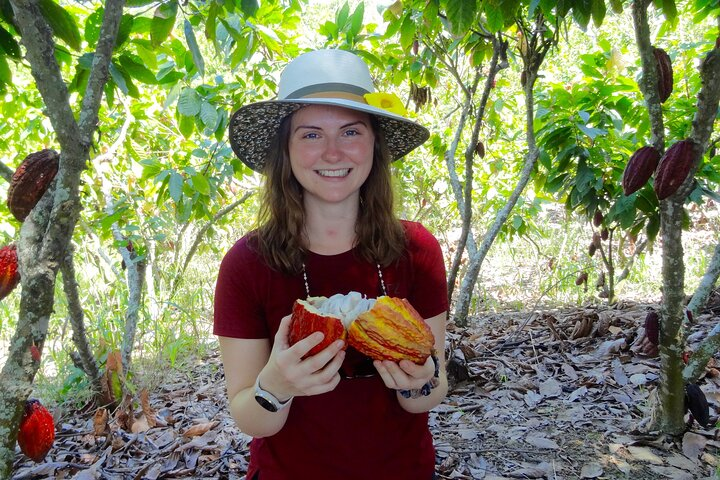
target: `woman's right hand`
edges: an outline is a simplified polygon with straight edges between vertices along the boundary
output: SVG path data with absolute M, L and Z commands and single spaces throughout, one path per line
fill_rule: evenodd
M 281 401 L 294 396 L 305 396 L 321 394 L 332 390 L 336 387 L 340 380 L 339 370 L 345 357 L 344 342 L 340 340 L 334 342 L 314 356 L 303 358 L 312 348 L 320 343 L 324 336 L 321 332 L 316 332 L 291 346 L 288 340 L 291 321 L 291 314 L 281 320 L 274 342 L 268 362 L 258 375 L 259 382 L 263 389 L 273 394 Z

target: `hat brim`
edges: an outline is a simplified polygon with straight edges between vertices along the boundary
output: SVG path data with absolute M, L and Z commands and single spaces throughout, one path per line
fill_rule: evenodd
M 388 111 L 355 101 L 337 98 L 307 98 L 300 100 L 278 100 L 258 102 L 241 107 L 232 116 L 229 123 L 229 137 L 232 149 L 239 159 L 255 171 L 261 172 L 264 167 L 266 153 L 275 137 L 283 118 L 306 105 L 327 105 L 344 107 L 374 115 L 385 137 L 391 161 L 400 159 L 429 139 L 429 130 L 411 120 Z

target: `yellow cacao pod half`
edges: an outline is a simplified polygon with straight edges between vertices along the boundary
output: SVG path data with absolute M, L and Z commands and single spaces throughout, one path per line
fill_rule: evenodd
M 421 316 L 406 299 L 384 296 L 374 299 L 365 298 L 359 292 L 351 292 L 346 295 L 339 294 L 331 297 L 311 297 L 305 300 L 297 300 L 293 308 L 290 332 L 290 345 L 304 338 L 315 331 L 321 331 L 326 335 L 322 343 L 311 350 L 308 354 L 315 354 L 337 339 L 347 339 L 347 343 L 360 352 L 374 359 L 398 361 L 406 359 L 422 365 L 432 352 L 434 347 L 434 337 L 432 331 Z

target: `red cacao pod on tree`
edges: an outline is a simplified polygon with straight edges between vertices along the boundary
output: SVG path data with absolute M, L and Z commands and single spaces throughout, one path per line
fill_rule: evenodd
M 52 416 L 48 410 L 36 399 L 30 399 L 26 401 L 24 413 L 21 421 L 17 438 L 18 443 L 22 452 L 34 461 L 39 462 L 43 460 L 53 445 L 55 434 L 54 421 Z
M 347 339 L 347 343 L 360 352 L 374 359 L 398 361 L 406 359 L 422 365 L 432 353 L 434 346 L 434 337 L 432 331 L 419 314 L 406 299 L 384 296 L 374 299 L 365 298 L 359 292 L 351 292 L 346 295 L 338 294 L 329 298 L 315 297 L 296 301 L 293 310 L 289 339 L 291 345 L 315 331 L 321 331 L 326 335 L 321 344 L 312 349 L 308 354 L 315 354 L 337 339 Z
M 16 219 L 22 223 L 49 187 L 59 168 L 59 155 L 55 150 L 47 149 L 28 155 L 18 166 L 11 179 L 8 194 L 7 204 L 10 211 Z
M 694 149 L 695 145 L 693 141 L 687 139 L 675 143 L 667 150 L 660 161 L 655 174 L 654 188 L 658 199 L 662 200 L 667 198 L 675 193 L 685 180 L 693 167 L 694 157 Z
M 647 183 L 650 178 L 657 167 L 660 159 L 660 153 L 652 146 L 643 146 L 635 151 L 630 158 L 623 173 L 622 184 L 624 194 L 628 196 L 638 190 Z
M 673 89 L 673 73 L 672 64 L 669 55 L 661 48 L 653 47 L 653 54 L 655 58 L 657 66 L 658 87 L 658 91 L 661 103 L 664 103 L 669 97 Z
M 18 260 L 16 246 L 11 244 L 0 248 L 0 301 L 4 298 L 16 287 L 20 280 L 20 275 L 18 269 Z

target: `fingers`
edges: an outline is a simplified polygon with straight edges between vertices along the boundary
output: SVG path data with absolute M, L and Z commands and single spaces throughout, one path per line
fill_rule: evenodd
M 422 387 L 432 376 L 434 372 L 434 366 L 431 359 L 427 359 L 432 363 L 427 362 L 423 365 L 418 365 L 407 360 L 403 360 L 399 362 L 386 361 L 375 361 L 374 365 L 379 374 L 388 388 L 397 389 L 417 389 Z

